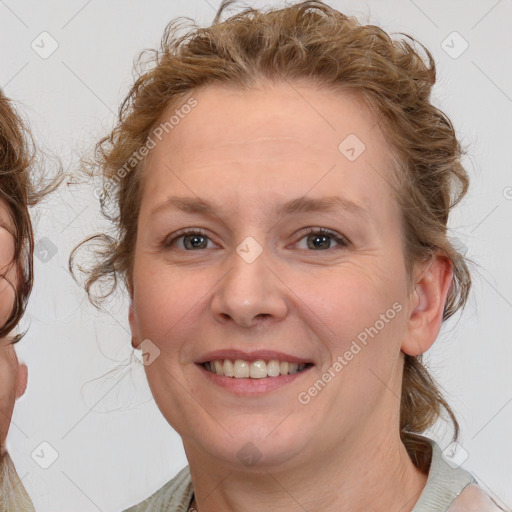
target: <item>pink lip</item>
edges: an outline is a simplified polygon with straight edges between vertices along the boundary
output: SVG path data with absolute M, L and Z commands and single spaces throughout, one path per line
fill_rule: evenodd
M 251 362 L 258 360 L 263 360 L 267 361 L 272 360 L 276 360 L 285 362 L 310 363 L 313 361 L 284 353 L 268 350 L 258 350 L 249 352 L 233 349 L 225 349 L 208 352 L 199 359 L 194 362 L 198 364 L 202 364 L 209 361 L 230 359 L 228 360 L 235 360 L 239 359 Z

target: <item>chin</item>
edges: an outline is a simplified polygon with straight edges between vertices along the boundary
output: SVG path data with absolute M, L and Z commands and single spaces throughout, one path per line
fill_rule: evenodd
M 235 471 L 272 471 L 304 463 L 301 459 L 304 455 L 305 442 L 288 427 L 276 428 L 279 423 L 267 421 L 264 425 L 257 425 L 248 418 L 245 428 L 240 421 L 236 429 L 228 430 L 231 435 L 227 434 L 220 426 L 210 427 L 209 436 L 202 432 L 198 432 L 195 437 L 201 439 L 200 453 L 208 452 L 215 461 L 226 466 Z M 214 436 L 216 431 L 220 437 Z M 300 431 L 304 434 L 304 428 Z

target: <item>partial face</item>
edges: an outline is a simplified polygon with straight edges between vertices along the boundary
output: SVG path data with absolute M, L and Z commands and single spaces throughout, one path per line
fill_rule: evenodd
M 2 199 L 0 201 L 0 275 L 4 277 L 0 281 L 0 326 L 4 325 L 8 319 L 12 311 L 15 299 L 15 289 L 12 287 L 17 285 L 16 266 L 13 261 L 15 248 L 15 240 L 11 232 L 14 232 L 14 224 L 10 213 L 8 207 Z M 8 229 L 3 226 L 2 223 L 6 225 Z
M 23 393 L 26 385 L 27 369 L 25 365 L 19 365 L 14 347 L 10 342 L 10 338 L 2 338 L 0 342 L 0 450 L 3 454 L 5 447 L 5 441 L 11 420 L 15 399 Z M 15 293 L 13 286 L 17 286 L 16 266 L 13 262 L 15 243 L 13 235 L 0 224 L 0 274 L 6 278 L 0 280 L 0 325 L 4 325 L 11 313 L 14 305 Z M 0 218 L 12 231 L 14 227 L 7 205 L 0 200 Z M 12 283 L 12 287 L 6 280 Z
M 401 343 L 407 337 L 405 315 L 407 292 L 399 209 L 390 186 L 391 153 L 372 115 L 352 97 L 304 84 L 266 86 L 262 91 L 246 92 L 215 86 L 196 93 L 197 105 L 151 151 L 146 170 L 135 251 L 133 303 L 129 320 L 136 345 L 144 340 L 149 353 L 145 371 L 155 399 L 164 416 L 183 438 L 187 455 L 194 453 L 236 465 L 243 464 L 240 449 L 250 441 L 263 456 L 261 463 L 271 465 L 326 459 L 344 440 L 394 424 L 400 403 L 390 390 L 399 390 L 402 372 Z M 233 367 L 223 362 L 221 371 L 264 375 L 265 365 L 253 360 L 270 362 L 266 370 L 272 374 L 286 372 L 287 361 L 308 363 L 304 370 L 292 375 L 240 379 L 212 374 L 200 363 L 211 360 L 239 360 Z M 210 205 L 211 212 L 186 205 L 201 200 Z

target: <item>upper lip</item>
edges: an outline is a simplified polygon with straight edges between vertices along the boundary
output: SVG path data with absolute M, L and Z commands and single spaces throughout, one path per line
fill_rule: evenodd
M 249 352 L 235 349 L 223 349 L 206 353 L 194 363 L 201 364 L 209 361 L 230 359 L 228 360 L 235 360 L 239 359 L 251 362 L 258 360 L 276 360 L 285 362 L 308 363 L 312 363 L 312 361 L 307 359 L 280 352 L 269 350 L 257 350 Z

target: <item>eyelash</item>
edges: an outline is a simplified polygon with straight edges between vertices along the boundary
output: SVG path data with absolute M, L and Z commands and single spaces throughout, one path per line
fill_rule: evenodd
M 345 248 L 349 246 L 350 242 L 345 237 L 325 228 L 309 228 L 309 230 L 301 236 L 300 240 L 310 235 L 327 236 L 331 237 L 338 245 L 338 248 Z M 201 235 L 211 240 L 205 232 L 199 228 L 187 229 L 189 228 L 176 232 L 174 237 L 170 240 L 166 239 L 163 241 L 162 246 L 167 249 L 170 249 L 173 243 L 174 243 L 179 239 L 188 235 Z M 194 250 L 182 249 L 188 252 L 194 252 Z M 312 252 L 323 252 L 326 250 L 320 250 L 318 251 L 309 251 Z M 327 250 L 332 249 L 330 246 Z

